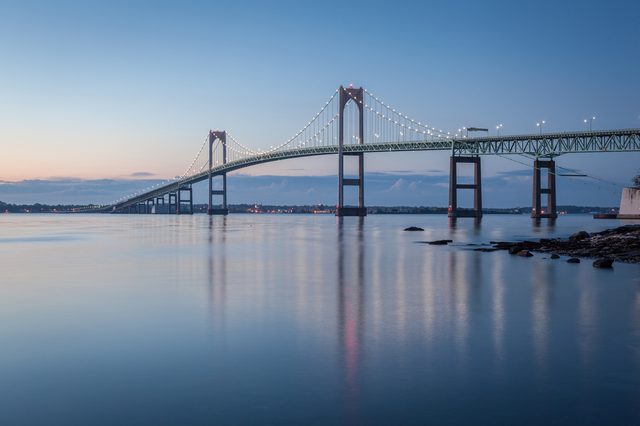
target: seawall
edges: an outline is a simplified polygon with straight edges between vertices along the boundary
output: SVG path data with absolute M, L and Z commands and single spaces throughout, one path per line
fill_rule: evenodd
M 640 219 L 640 188 L 624 188 L 622 194 L 619 211 L 618 218 L 623 219 Z

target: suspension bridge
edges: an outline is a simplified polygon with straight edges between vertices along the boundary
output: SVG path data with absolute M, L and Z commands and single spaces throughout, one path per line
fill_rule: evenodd
M 230 132 L 222 130 L 209 131 L 194 159 L 182 175 L 173 180 L 122 198 L 95 211 L 122 213 L 149 213 L 162 210 L 171 214 L 193 214 L 193 184 L 208 180 L 208 211 L 209 215 L 228 214 L 227 199 L 227 173 L 258 164 L 294 158 L 338 154 L 338 192 L 336 210 L 337 216 L 365 216 L 364 189 L 364 154 L 378 152 L 425 151 L 450 151 L 449 217 L 482 217 L 481 157 L 487 155 L 525 155 L 533 161 L 533 200 L 531 216 L 535 218 L 556 218 L 556 167 L 554 158 L 560 155 L 572 153 L 640 152 L 640 129 L 629 129 L 484 137 L 468 137 L 462 134 L 446 132 L 431 125 L 413 119 L 387 104 L 366 89 L 340 86 L 318 112 L 293 137 L 267 150 L 252 149 L 238 141 Z M 459 183 L 457 170 L 460 163 L 472 164 L 474 171 L 473 183 Z M 473 190 L 473 209 L 461 209 L 458 205 L 458 190 Z M 345 189 L 355 185 L 358 189 L 358 203 L 352 206 L 345 204 Z M 353 176 L 345 174 L 345 157 L 355 157 L 357 161 L 357 175 Z M 222 180 L 215 190 L 214 180 Z M 542 178 L 546 171 L 546 186 Z M 546 195 L 546 206 L 541 202 Z

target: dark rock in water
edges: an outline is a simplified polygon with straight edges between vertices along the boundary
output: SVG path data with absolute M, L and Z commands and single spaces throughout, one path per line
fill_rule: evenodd
M 404 229 L 404 231 L 424 231 L 424 229 L 419 227 L 412 226 Z
M 446 245 L 451 242 L 453 241 L 451 240 L 436 240 L 434 241 L 428 242 L 429 245 Z
M 614 260 L 610 258 L 599 258 L 593 262 L 593 267 L 598 268 L 612 268 L 612 265 Z
M 567 260 L 567 263 L 580 263 L 580 259 L 578 258 L 571 258 Z
M 523 257 L 531 257 L 534 255 L 531 252 L 525 249 L 518 252 L 517 255 Z
M 585 239 L 590 238 L 590 234 L 588 232 L 584 231 L 580 231 L 574 234 L 573 234 L 569 237 L 569 241 L 574 242 L 580 241 Z
M 491 241 L 490 244 L 494 246 L 494 247 L 498 249 L 507 250 L 515 245 L 516 245 L 516 243 L 510 242 L 499 242 Z
M 583 257 L 614 259 L 614 261 L 633 263 L 640 263 L 640 225 L 627 225 L 617 228 L 591 234 L 585 231 L 577 232 L 566 239 L 556 238 L 541 238 L 538 242 L 528 241 L 517 241 L 513 242 L 501 241 L 491 241 L 490 243 L 495 249 L 507 250 L 511 255 L 516 255 L 523 250 L 553 254 L 551 259 L 557 259 L 560 254 L 574 258 Z M 568 261 L 572 263 L 580 263 L 577 259 Z
M 501 250 L 497 248 L 493 248 L 483 247 L 481 248 L 477 248 L 473 249 L 473 251 L 484 252 L 493 252 Z
M 508 249 L 508 253 L 512 255 L 516 255 L 517 254 L 524 249 L 522 246 L 516 246 L 513 246 Z

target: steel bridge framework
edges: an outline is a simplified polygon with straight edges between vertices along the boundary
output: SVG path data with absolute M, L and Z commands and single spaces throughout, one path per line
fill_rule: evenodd
M 190 185 L 206 180 L 211 176 L 225 176 L 230 172 L 255 165 L 287 159 L 324 155 L 339 154 L 341 148 L 343 153 L 372 153 L 418 151 L 449 151 L 454 156 L 474 156 L 523 154 L 538 158 L 553 158 L 564 154 L 585 153 L 640 152 L 640 129 L 624 129 L 624 130 L 576 132 L 502 136 L 498 137 L 460 138 L 439 141 L 423 140 L 397 142 L 367 143 L 338 146 L 318 146 L 287 149 L 249 156 L 222 164 L 205 171 L 193 175 L 176 182 L 169 183 L 102 209 L 104 211 L 123 211 L 137 205 L 178 191 Z
M 450 217 L 469 216 L 478 218 L 482 215 L 481 182 L 481 157 L 488 155 L 524 155 L 534 161 L 532 217 L 556 217 L 555 157 L 566 154 L 583 153 L 640 152 L 640 129 L 590 131 L 469 138 L 447 132 L 411 118 L 392 107 L 363 87 L 339 87 L 317 113 L 293 137 L 265 151 L 252 149 L 240 143 L 225 130 L 210 131 L 187 170 L 175 180 L 120 199 L 105 207 L 89 210 L 98 211 L 150 213 L 159 211 L 178 214 L 193 213 L 192 184 L 208 179 L 208 214 L 227 214 L 227 173 L 255 165 L 287 159 L 325 155 L 338 155 L 338 187 L 336 216 L 365 216 L 367 212 L 364 201 L 364 158 L 366 153 L 418 151 L 449 151 L 451 156 L 450 170 L 449 213 Z M 457 166 L 460 162 L 474 165 L 474 184 L 466 184 L 457 182 Z M 474 190 L 474 205 L 472 210 L 457 208 L 457 190 Z M 345 206 L 345 186 L 358 186 L 358 201 L 356 206 Z M 347 156 L 357 158 L 357 173 L 349 178 L 345 172 L 344 161 Z M 222 189 L 213 189 L 213 177 L 222 181 Z M 541 172 L 548 175 L 547 186 L 542 188 Z M 547 196 L 547 209 L 540 206 L 543 193 Z M 213 205 L 214 195 L 221 203 Z

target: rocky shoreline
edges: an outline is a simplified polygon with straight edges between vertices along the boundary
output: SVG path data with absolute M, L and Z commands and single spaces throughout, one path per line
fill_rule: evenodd
M 493 252 L 503 250 L 507 251 L 512 255 L 517 255 L 523 257 L 533 257 L 533 252 L 548 253 L 551 259 L 557 259 L 562 255 L 569 256 L 568 263 L 580 263 L 580 258 L 594 258 L 593 266 L 597 268 L 611 268 L 614 261 L 629 263 L 640 263 L 640 225 L 627 225 L 591 234 L 585 231 L 579 231 L 568 238 L 542 239 L 538 241 L 489 241 L 490 247 L 477 247 L 472 250 L 482 252 Z M 434 241 L 418 241 L 418 243 L 432 245 L 448 245 L 453 240 L 438 240 Z M 424 231 L 418 227 L 410 227 L 403 230 L 408 231 Z M 468 244 L 472 246 L 477 244 Z
M 626 225 L 617 228 L 591 234 L 585 231 L 581 231 L 572 235 L 567 239 L 541 239 L 537 241 L 520 241 L 516 242 L 498 241 L 490 241 L 492 248 L 476 249 L 480 251 L 508 250 L 510 254 L 529 257 L 532 251 L 551 254 L 555 258 L 559 255 L 572 256 L 572 263 L 578 263 L 580 257 L 597 258 L 594 263 L 594 267 L 611 267 L 612 260 L 628 263 L 640 263 L 640 225 Z

